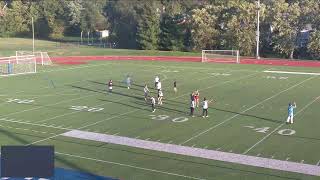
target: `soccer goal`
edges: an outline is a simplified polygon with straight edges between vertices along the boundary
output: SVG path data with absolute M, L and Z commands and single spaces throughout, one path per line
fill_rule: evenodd
M 216 62 L 233 63 L 240 63 L 240 61 L 239 50 L 202 50 L 202 62 Z
M 51 59 L 48 54 L 47 52 L 43 52 L 37 51 L 38 52 L 26 51 L 16 51 L 16 55 L 17 59 L 22 56 L 23 58 L 23 56 L 32 55 L 36 58 L 36 62 L 37 64 L 46 65 L 52 65 L 52 63 Z
M 6 76 L 15 75 L 32 73 L 36 73 L 36 59 L 33 55 L 30 55 L 26 56 L 19 56 L 17 59 L 17 56 L 5 57 L 1 57 L 0 60 L 0 76 Z

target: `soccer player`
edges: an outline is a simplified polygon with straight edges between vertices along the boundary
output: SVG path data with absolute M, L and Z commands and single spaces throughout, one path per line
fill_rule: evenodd
M 199 100 L 200 96 L 199 98 L 200 95 L 198 90 L 197 89 L 194 93 L 194 96 L 196 107 L 199 107 Z
M 147 101 L 147 97 L 148 97 L 150 91 L 149 90 L 147 86 L 147 84 L 145 84 L 144 89 L 144 97 L 145 101 Z
M 287 121 L 286 121 L 289 125 L 289 123 L 292 124 L 293 124 L 294 110 L 296 108 L 296 104 L 294 101 L 293 103 L 289 103 L 288 108 L 288 114 Z
M 128 90 L 129 88 L 130 90 L 131 84 L 131 79 L 130 75 L 127 75 L 126 82 Z
M 110 79 L 108 83 L 108 89 L 110 93 L 112 93 L 113 85 L 113 83 L 111 79 Z
M 176 79 L 173 84 L 173 87 L 175 88 L 173 88 L 175 93 L 177 93 L 177 84 Z
M 159 92 L 160 91 L 162 86 L 161 81 L 159 81 L 156 86 L 156 88 L 158 91 Z
M 159 90 L 158 95 L 158 104 L 161 105 L 162 105 L 163 94 L 162 90 Z
M 194 117 L 195 101 L 193 100 L 191 100 L 190 107 L 190 116 Z M 192 97 L 192 94 L 191 95 Z
M 150 100 L 151 102 L 152 112 L 155 112 L 156 108 L 155 110 L 155 104 L 156 102 L 154 97 L 151 97 Z
M 160 80 L 161 79 L 157 76 L 156 76 L 154 81 L 155 83 L 155 87 L 157 87 L 157 85 Z
M 202 117 L 205 118 L 205 117 L 209 117 L 208 114 L 208 108 L 209 102 L 210 104 L 213 100 L 208 101 L 204 96 L 204 99 L 202 103 L 203 109 Z

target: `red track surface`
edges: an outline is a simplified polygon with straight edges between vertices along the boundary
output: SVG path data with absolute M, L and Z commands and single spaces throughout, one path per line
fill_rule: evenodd
M 55 62 L 59 64 L 83 64 L 87 61 L 109 60 L 136 60 L 157 61 L 165 61 L 186 62 L 199 62 L 201 61 L 201 57 L 184 57 L 178 56 L 180 57 L 174 56 L 68 56 L 66 57 L 52 57 L 51 59 Z M 249 58 L 244 58 L 246 59 L 241 59 L 241 64 L 256 64 L 265 65 L 286 66 L 290 66 L 311 67 L 320 67 L 320 61 L 307 61 L 299 60 L 273 59 L 260 59 L 260 60 Z

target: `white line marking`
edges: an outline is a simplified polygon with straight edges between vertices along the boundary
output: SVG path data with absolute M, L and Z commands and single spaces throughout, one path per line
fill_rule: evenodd
M 149 141 L 119 136 L 95 133 L 77 130 L 73 130 L 62 134 L 63 136 L 86 140 L 115 144 L 120 145 L 124 145 L 130 147 L 138 148 L 169 153 L 201 158 L 221 161 L 240 164 L 271 169 L 305 174 L 317 176 L 320 176 L 320 167 L 315 165 L 305 164 L 294 162 L 290 162 L 281 160 L 271 159 L 259 157 L 240 154 L 230 153 L 218 151 L 178 145 Z
M 265 71 L 263 72 L 272 73 L 284 74 L 288 74 L 303 75 L 312 75 L 319 76 L 320 74 L 320 73 L 315 73 L 301 72 L 296 72 L 282 71 L 271 71 L 267 70 L 269 71 Z
M 270 133 L 268 134 L 256 143 L 253 145 L 242 154 L 247 154 L 247 153 L 258 145 L 266 139 L 275 132 L 279 129 L 284 125 L 286 124 L 284 123 L 281 124 L 277 127 Z M 294 116 L 294 117 L 298 115 L 299 113 L 304 111 L 305 109 L 311 105 L 320 98 L 320 96 L 318 97 L 309 103 L 297 112 Z
M 37 121 L 36 122 L 36 123 L 45 122 L 58 118 L 63 117 L 69 115 L 70 115 L 74 114 L 79 113 L 84 111 L 74 111 L 72 112 L 63 114 L 49 118 L 43 120 Z M 117 101 L 113 102 L 108 102 L 100 104 L 98 105 L 92 107 L 95 108 L 105 105 L 119 102 L 125 99 L 130 98 L 128 97 L 122 97 L 124 98 L 119 98 Z
M 195 147 L 196 145 L 197 144 L 193 144 L 192 147 Z
M 304 163 L 304 159 L 303 161 L 302 159 L 300 163 Z
M 56 154 L 64 156 L 68 156 L 70 157 L 82 159 L 89 160 L 93 161 L 98 162 L 104 163 L 117 165 L 121 166 L 128 167 L 141 170 L 153 172 L 169 175 L 180 177 L 191 179 L 202 180 L 204 180 L 204 178 L 200 178 L 196 177 L 188 176 L 175 173 L 171 173 L 166 171 L 162 171 L 153 169 L 140 167 L 135 165 L 131 165 L 120 163 L 109 161 L 98 159 L 92 158 L 81 156 L 75 155 L 59 152 L 55 152 Z
M 220 147 L 215 150 L 220 150 L 221 148 Z
M 121 132 L 116 132 L 118 133 L 113 134 L 113 135 L 117 135 Z
M 274 155 L 273 156 L 272 154 L 271 159 L 274 159 Z
M 261 154 L 260 153 L 255 156 L 258 156 L 258 158 Z
M 205 146 L 204 149 L 208 149 L 208 146 Z
M 170 144 L 174 141 L 169 141 L 168 144 Z
M 319 166 L 320 164 L 320 160 L 319 160 L 316 165 Z
M 42 124 L 29 123 L 21 121 L 17 121 L 9 119 L 8 121 L 6 118 L 0 118 L 0 121 L 9 122 L 21 124 L 25 124 L 34 126 L 38 126 L 42 127 L 51 128 L 62 130 L 74 130 L 70 128 L 59 128 L 54 126 L 50 126 Z
M 158 140 L 156 141 L 159 142 L 162 140 L 160 139 Z
M 151 138 L 147 138 L 145 139 L 146 141 L 150 139 Z
M 286 160 L 287 161 L 291 158 L 289 157 L 287 157 Z
M 234 151 L 232 150 L 228 151 L 231 153 Z
M 137 136 L 135 138 L 137 139 L 141 136 Z

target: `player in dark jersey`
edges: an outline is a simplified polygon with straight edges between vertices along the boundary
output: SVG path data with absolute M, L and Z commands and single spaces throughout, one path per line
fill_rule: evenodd
M 113 85 L 113 83 L 111 79 L 110 79 L 108 83 L 108 89 L 110 93 L 112 93 Z
M 177 84 L 176 79 L 173 84 L 173 87 L 175 88 L 173 88 L 175 93 L 177 93 Z

